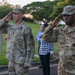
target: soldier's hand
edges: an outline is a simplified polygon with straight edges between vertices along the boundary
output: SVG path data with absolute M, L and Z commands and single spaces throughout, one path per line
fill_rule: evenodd
M 55 19 L 53 22 L 52 26 L 55 27 L 56 27 L 57 23 L 58 24 L 60 20 L 60 13 Z
M 2 19 L 7 22 L 11 19 L 12 15 L 12 12 L 9 13 Z

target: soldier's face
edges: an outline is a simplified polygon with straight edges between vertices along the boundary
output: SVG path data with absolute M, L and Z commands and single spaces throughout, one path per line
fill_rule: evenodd
M 63 19 L 66 24 L 70 26 L 72 26 L 74 24 L 75 20 L 75 15 L 63 15 Z
M 21 19 L 22 21 L 23 14 L 19 13 L 13 13 L 13 20 L 16 22 L 20 21 Z

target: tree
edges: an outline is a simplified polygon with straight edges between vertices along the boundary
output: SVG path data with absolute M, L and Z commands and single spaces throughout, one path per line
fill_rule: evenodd
M 54 20 L 54 19 L 59 13 L 60 15 L 63 10 L 64 6 L 69 5 L 75 5 L 75 0 L 71 1 L 73 0 L 56 0 L 50 1 L 52 0 L 48 0 L 44 2 L 34 2 L 25 6 L 24 7 L 25 13 L 31 13 L 32 14 L 34 19 L 37 20 L 42 20 L 44 18 L 48 20 Z
M 0 18 L 2 18 L 7 15 L 11 10 L 12 12 L 12 7 L 8 6 L 0 6 Z
M 48 19 L 49 19 L 49 14 L 51 14 L 53 10 L 53 5 L 55 4 L 51 1 L 46 1 L 44 2 L 34 2 L 23 7 L 25 11 L 25 13 L 31 13 L 32 14 L 34 19 L 37 20 L 42 20 L 43 18 Z
M 56 5 L 53 9 L 53 11 L 51 15 L 50 14 L 51 19 L 54 19 L 57 15 L 62 13 L 64 6 L 69 5 L 75 5 L 75 0 L 74 1 L 70 0 L 56 0 L 58 1 Z

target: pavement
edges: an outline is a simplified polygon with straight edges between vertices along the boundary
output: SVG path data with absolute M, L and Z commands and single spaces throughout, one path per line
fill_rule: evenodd
M 34 62 L 33 61 L 32 66 L 29 70 L 28 75 L 43 75 L 42 70 L 43 69 L 39 68 L 40 62 Z M 59 58 L 58 57 L 50 61 L 50 75 L 57 75 L 57 69 Z M 8 66 L 6 65 L 0 65 L 0 75 L 8 75 Z
M 28 75 L 43 75 L 42 70 L 43 69 L 38 68 L 38 66 L 34 67 L 33 67 L 29 69 Z M 57 64 L 53 64 L 55 65 L 50 65 L 50 75 L 57 75 Z M 1 70 L 3 69 L 0 70 L 0 75 L 8 75 L 8 71 L 6 67 L 5 69 Z

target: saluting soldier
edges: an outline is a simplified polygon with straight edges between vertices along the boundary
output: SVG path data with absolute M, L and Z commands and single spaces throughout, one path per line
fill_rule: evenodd
M 48 26 L 45 30 L 43 37 L 44 40 L 47 41 L 53 42 L 57 41 L 58 38 L 58 42 L 59 54 L 59 58 L 58 71 L 58 75 L 75 75 L 75 6 L 71 5 L 67 5 L 69 6 L 65 6 L 63 10 L 62 14 L 61 14 L 63 19 L 66 24 L 65 26 L 62 26 L 57 29 L 53 31 L 53 28 L 57 26 L 57 25 L 60 20 L 60 15 L 57 16 L 54 21 L 52 25 Z
M 2 31 L 3 32 L 7 32 L 7 36 L 6 40 L 7 38 L 6 53 L 6 57 L 8 60 L 9 61 L 8 66 L 9 75 L 27 75 L 29 67 L 30 67 L 34 56 L 34 52 L 35 48 L 34 40 L 31 28 L 25 24 L 25 22 L 21 19 L 23 18 L 24 10 L 21 8 L 14 8 L 16 9 L 12 9 L 14 10 L 8 14 L 2 19 L 0 21 L 0 28 Z M 9 25 L 8 23 L 11 18 L 12 17 L 13 17 L 14 23 L 15 24 Z

